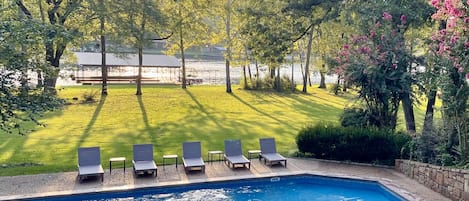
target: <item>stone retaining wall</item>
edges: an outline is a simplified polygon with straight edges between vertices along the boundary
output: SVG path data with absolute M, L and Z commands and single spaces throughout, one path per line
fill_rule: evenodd
M 469 171 L 460 169 L 453 169 L 445 167 L 438 166 L 417 162 L 406 160 L 397 159 L 395 162 L 395 167 L 396 171 L 400 172 L 439 193 L 455 201 L 469 201 Z

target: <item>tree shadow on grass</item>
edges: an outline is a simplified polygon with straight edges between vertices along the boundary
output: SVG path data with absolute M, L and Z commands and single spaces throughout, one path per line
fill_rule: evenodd
M 196 104 L 199 110 L 213 122 L 220 128 L 224 128 L 223 127 L 215 117 L 212 116 L 206 109 L 196 98 L 189 90 L 185 89 L 184 90 L 188 95 Z
M 296 110 L 307 115 L 318 114 L 322 114 L 320 115 L 315 115 L 310 117 L 318 118 L 318 120 L 325 121 L 329 121 L 338 120 L 339 118 L 340 113 L 336 113 L 341 110 L 339 110 L 335 107 L 329 104 L 322 104 L 316 103 L 310 100 L 305 98 L 305 97 L 300 95 L 296 96 L 292 96 L 289 98 L 295 101 L 292 105 Z
M 75 147 L 77 148 L 81 146 L 86 139 L 90 134 L 96 122 L 96 121 L 100 115 L 100 113 L 106 100 L 106 97 L 108 96 L 101 96 L 100 101 L 99 101 L 95 110 L 91 118 L 77 144 Z
M 273 120 L 290 128 L 295 129 L 292 126 L 269 114 L 263 111 L 262 111 L 240 98 L 236 95 L 234 93 L 230 93 L 230 95 L 239 101 L 253 110 Z
M 147 111 L 145 108 L 144 101 L 143 103 L 142 96 L 137 96 L 137 98 L 142 115 L 143 123 L 144 121 L 145 128 L 143 131 L 148 134 L 151 138 L 152 143 L 154 144 L 156 143 L 156 139 L 155 135 L 157 135 L 151 131 L 154 130 L 155 130 L 150 124 L 149 119 L 148 121 L 148 116 Z

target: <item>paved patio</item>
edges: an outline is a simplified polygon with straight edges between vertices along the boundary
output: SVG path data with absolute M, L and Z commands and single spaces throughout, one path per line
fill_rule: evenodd
M 222 162 L 206 163 L 206 170 L 205 174 L 198 171 L 186 174 L 181 164 L 176 170 L 175 165 L 162 166 L 158 166 L 158 176 L 156 179 L 150 176 L 146 177 L 144 176 L 136 178 L 133 174 L 131 167 L 127 167 L 125 174 L 122 168 L 117 169 L 113 169 L 111 175 L 108 168 L 105 171 L 103 184 L 97 179 L 90 180 L 79 183 L 77 179 L 77 172 L 73 172 L 5 177 L 0 177 L 0 200 L 11 200 L 37 196 L 56 195 L 90 192 L 128 189 L 141 187 L 170 185 L 209 181 L 225 180 L 245 178 L 274 176 L 305 173 L 320 175 L 377 180 L 396 192 L 411 200 L 445 201 L 449 201 L 449 199 L 435 192 L 397 172 L 392 169 L 359 165 L 354 165 L 308 159 L 289 158 L 287 168 L 280 166 L 267 167 L 256 159 L 253 159 L 251 169 L 244 168 L 230 169 Z

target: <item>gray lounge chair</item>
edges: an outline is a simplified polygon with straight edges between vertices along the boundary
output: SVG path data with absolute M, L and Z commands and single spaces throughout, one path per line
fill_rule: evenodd
M 225 140 L 224 143 L 225 153 L 224 157 L 225 159 L 225 163 L 229 166 L 231 165 L 233 169 L 237 165 L 243 165 L 245 168 L 246 164 L 250 170 L 250 162 L 247 158 L 243 156 L 242 151 L 241 144 L 240 140 Z
M 144 173 L 147 172 L 151 172 L 156 178 L 157 174 L 157 167 L 154 161 L 153 154 L 153 145 L 151 144 L 136 144 L 134 145 L 133 146 L 133 159 L 132 161 L 135 174 L 137 174 L 140 172 Z
M 103 169 L 101 165 L 100 152 L 100 148 L 98 147 L 83 147 L 78 149 L 78 178 L 80 183 L 84 178 L 85 178 L 89 176 L 97 176 L 101 177 L 101 182 L 103 182 L 104 173 Z
M 202 161 L 201 152 L 201 146 L 200 142 L 184 142 L 183 145 L 183 161 L 184 167 L 186 172 L 194 168 L 200 168 L 202 172 L 205 172 L 205 165 L 203 159 Z
M 275 139 L 273 138 L 263 138 L 259 140 L 261 149 L 261 153 L 260 156 L 262 160 L 263 158 L 266 165 L 268 162 L 271 167 L 273 163 L 279 163 L 284 162 L 284 166 L 286 167 L 287 165 L 287 159 L 281 155 L 277 153 Z

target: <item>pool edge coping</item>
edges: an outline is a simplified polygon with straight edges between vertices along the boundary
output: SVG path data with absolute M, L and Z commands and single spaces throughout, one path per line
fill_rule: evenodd
M 262 178 L 288 176 L 303 175 L 320 176 L 325 177 L 343 179 L 353 179 L 374 182 L 378 183 L 395 194 L 409 201 L 420 201 L 424 199 L 400 187 L 390 179 L 375 177 L 368 177 L 352 176 L 344 174 L 332 173 L 327 173 L 316 171 L 293 171 L 289 172 L 269 173 L 257 175 L 244 175 L 209 178 L 205 178 L 185 180 L 158 182 L 148 184 L 128 185 L 94 188 L 74 190 L 56 191 L 41 193 L 36 193 L 20 195 L 0 196 L 0 201 L 7 200 L 21 200 L 45 197 L 49 197 L 73 195 L 79 194 L 92 193 L 114 192 L 155 187 L 167 187 L 194 184 L 204 183 L 219 182 L 240 180 Z

